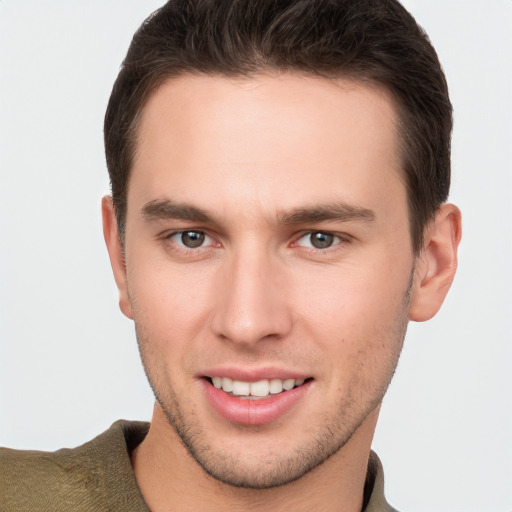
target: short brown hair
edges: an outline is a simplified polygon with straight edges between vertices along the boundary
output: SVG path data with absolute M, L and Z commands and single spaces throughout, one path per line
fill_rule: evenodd
M 452 126 L 452 110 L 445 78 L 436 53 L 425 33 L 397 0 L 169 0 L 165 5 L 149 16 L 135 34 L 112 91 L 105 118 L 104 134 L 107 164 L 120 236 L 124 238 L 129 177 L 136 145 L 138 121 L 147 99 L 165 80 L 185 73 L 234 76 L 248 76 L 265 71 L 293 71 L 330 78 L 345 77 L 383 86 L 393 95 L 397 106 L 403 178 L 407 188 L 412 245 L 415 253 L 421 249 L 424 229 L 448 195 L 450 182 L 450 142 Z

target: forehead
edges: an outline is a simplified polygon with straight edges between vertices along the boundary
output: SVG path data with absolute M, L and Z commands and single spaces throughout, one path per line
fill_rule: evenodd
M 355 203 L 374 200 L 376 195 L 390 193 L 403 186 L 400 180 L 395 108 L 390 97 L 383 89 L 351 80 L 330 80 L 294 74 L 258 75 L 249 79 L 186 75 L 166 81 L 149 99 L 142 113 L 138 131 L 137 148 L 129 186 L 128 205 L 167 196 L 180 200 L 199 201 L 206 209 L 218 207 L 216 200 L 223 198 L 223 207 L 227 209 L 233 196 L 247 204 L 264 204 L 269 211 L 296 207 L 297 203 L 339 200 Z

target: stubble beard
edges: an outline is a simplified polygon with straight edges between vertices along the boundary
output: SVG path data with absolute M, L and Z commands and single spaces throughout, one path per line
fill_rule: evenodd
M 280 454 L 270 453 L 260 459 L 257 464 L 245 464 L 243 454 L 234 454 L 212 449 L 204 428 L 194 418 L 193 410 L 186 413 L 178 394 L 169 386 L 159 386 L 151 367 L 149 354 L 151 342 L 137 327 L 137 338 L 145 372 L 155 396 L 169 423 L 192 458 L 211 477 L 232 487 L 248 489 L 268 489 L 285 485 L 297 480 L 323 463 L 342 449 L 371 413 L 379 406 L 394 375 L 407 329 L 413 270 L 407 290 L 404 296 L 403 307 L 395 321 L 385 330 L 386 346 L 397 348 L 386 360 L 384 373 L 378 383 L 373 385 L 371 395 L 364 404 L 359 403 L 356 397 L 358 386 L 369 386 L 368 382 L 355 379 L 350 388 L 355 392 L 341 398 L 334 413 L 326 413 L 316 421 L 317 427 L 312 431 L 308 441 L 296 446 L 291 454 Z

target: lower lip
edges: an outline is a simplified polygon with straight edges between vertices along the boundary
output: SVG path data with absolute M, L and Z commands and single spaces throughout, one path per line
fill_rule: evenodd
M 207 379 L 202 379 L 204 391 L 207 399 L 215 411 L 222 417 L 230 422 L 248 426 L 258 426 L 265 425 L 277 420 L 283 416 L 295 405 L 301 400 L 310 387 L 311 381 L 308 381 L 302 385 L 291 390 L 256 400 L 242 399 L 228 394 L 220 389 L 215 388 Z

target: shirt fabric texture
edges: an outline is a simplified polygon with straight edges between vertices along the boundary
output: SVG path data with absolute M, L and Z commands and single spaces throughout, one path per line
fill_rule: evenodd
M 27 512 L 58 512 L 62 511 L 85 512 L 117 511 L 128 512 L 150 512 L 139 488 L 130 462 L 130 453 L 145 437 L 149 429 L 149 423 L 143 422 L 119 420 L 106 431 L 92 440 L 76 448 L 51 452 L 16 450 L 0 448 L 0 512 L 22 511 Z M 382 465 L 376 454 L 372 452 L 369 460 L 367 477 L 365 485 L 365 507 L 363 512 L 398 512 L 385 501 Z

